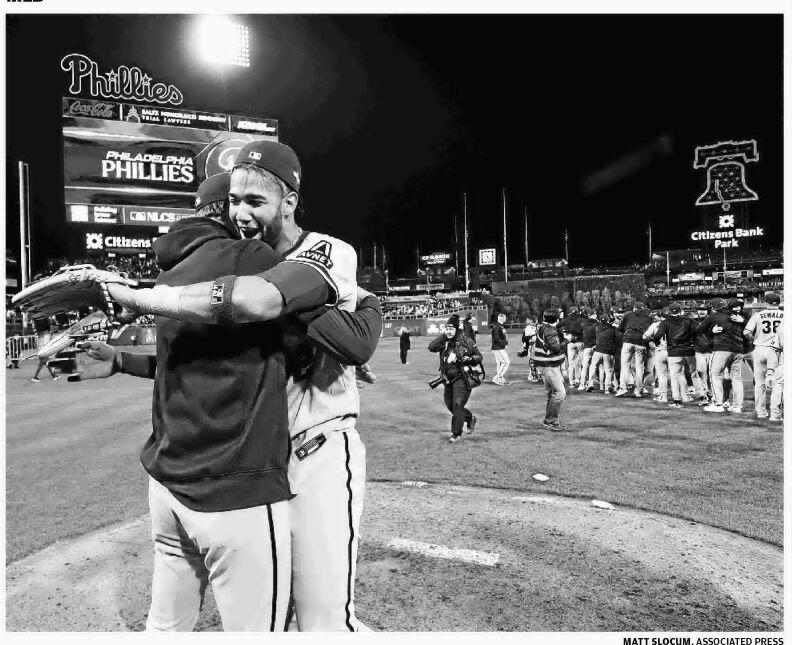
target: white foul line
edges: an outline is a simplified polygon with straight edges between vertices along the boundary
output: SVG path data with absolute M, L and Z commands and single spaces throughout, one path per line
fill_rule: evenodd
M 442 545 L 432 544 L 397 538 L 389 540 L 387 547 L 402 551 L 406 551 L 432 557 L 447 559 L 460 560 L 486 566 L 493 566 L 498 563 L 500 555 L 496 553 L 489 553 L 466 549 L 453 549 Z

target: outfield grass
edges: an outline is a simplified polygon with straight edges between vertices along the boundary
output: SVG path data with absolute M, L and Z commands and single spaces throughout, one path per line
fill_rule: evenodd
M 510 374 L 515 385 L 501 388 L 487 384 L 474 391 L 470 404 L 480 419 L 475 434 L 452 446 L 446 442 L 450 418 L 442 403 L 442 393 L 425 385 L 436 373 L 436 357 L 425 350 L 428 339 L 414 338 L 408 366 L 399 364 L 397 339 L 383 339 L 372 362 L 379 381 L 361 391 L 362 413 L 359 428 L 367 447 L 368 478 L 377 481 L 422 480 L 596 498 L 706 523 L 778 545 L 782 544 L 782 432 L 780 426 L 745 416 L 710 415 L 696 408 L 675 411 L 644 400 L 623 400 L 597 394 L 572 393 L 563 404 L 562 417 L 569 427 L 568 433 L 552 433 L 540 426 L 543 414 L 544 388 L 526 382 L 527 363 L 515 357 Z M 7 370 L 6 410 L 7 561 L 13 561 L 58 540 L 146 513 L 146 476 L 137 455 L 150 430 L 150 381 L 121 375 L 105 381 L 30 383 L 34 364 L 26 362 L 21 370 Z M 551 477 L 542 485 L 531 478 L 538 471 Z M 484 349 L 488 369 L 494 367 L 492 356 Z
M 750 412 L 740 416 L 706 413 L 694 405 L 678 411 L 647 400 L 617 399 L 608 395 L 571 392 L 563 403 L 562 418 L 569 432 L 554 433 L 542 427 L 545 395 L 543 386 L 527 383 L 527 361 L 514 357 L 509 375 L 514 385 L 502 388 L 487 383 L 474 391 L 469 406 L 479 417 L 477 430 L 456 445 L 444 443 L 450 431 L 450 414 L 444 409 L 441 390 L 431 391 L 425 383 L 436 375 L 436 356 L 426 352 L 427 339 L 415 338 L 405 367 L 399 363 L 397 341 L 383 339 L 373 362 L 380 381 L 362 392 L 363 409 L 360 428 L 368 449 L 369 478 L 377 480 L 410 479 L 548 492 L 577 497 L 589 497 L 699 521 L 779 545 L 783 542 L 783 433 L 780 425 L 758 420 Z M 541 472 L 551 477 L 547 483 L 537 484 L 531 475 Z M 494 372 L 494 358 L 484 349 L 486 367 Z M 746 382 L 747 396 L 753 388 Z

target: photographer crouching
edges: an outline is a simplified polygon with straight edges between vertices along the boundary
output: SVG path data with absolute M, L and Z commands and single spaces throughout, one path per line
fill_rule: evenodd
M 440 384 L 444 384 L 444 403 L 452 415 L 452 435 L 449 439 L 449 443 L 455 443 L 462 438 L 463 423 L 466 423 L 470 433 L 475 427 L 477 419 L 465 406 L 470 396 L 472 389 L 480 384 L 484 377 L 481 354 L 475 343 L 468 338 L 460 328 L 460 319 L 458 314 L 453 314 L 443 328 L 443 332 L 430 342 L 427 350 L 440 354 L 440 376 L 428 384 L 434 389 Z

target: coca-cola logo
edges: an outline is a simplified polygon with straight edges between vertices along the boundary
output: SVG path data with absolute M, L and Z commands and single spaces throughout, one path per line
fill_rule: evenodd
M 69 106 L 68 110 L 70 115 L 109 119 L 115 117 L 115 113 L 116 105 L 112 103 L 95 102 L 85 103 L 78 101 L 74 101 Z

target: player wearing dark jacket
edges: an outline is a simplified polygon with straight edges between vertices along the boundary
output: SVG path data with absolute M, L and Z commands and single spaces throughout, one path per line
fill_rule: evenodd
M 618 328 L 623 334 L 623 342 L 620 359 L 621 363 L 620 374 L 620 386 L 616 396 L 625 396 L 628 392 L 628 379 L 632 363 L 635 362 L 635 396 L 640 399 L 648 350 L 648 341 L 642 337 L 652 323 L 652 318 L 650 313 L 641 302 L 636 302 L 633 311 L 625 314 Z
M 588 381 L 586 390 L 590 392 L 594 391 L 594 382 L 601 363 L 603 367 L 603 377 L 600 383 L 600 391 L 614 392 L 613 382 L 614 354 L 617 342 L 621 335 L 610 321 L 610 316 L 602 314 L 595 328 L 595 343 L 591 362 L 588 374 Z
M 731 377 L 732 395 L 731 412 L 738 414 L 742 413 L 743 395 L 742 370 L 744 343 L 743 333 L 746 323 L 745 317 L 741 315 L 742 303 L 739 299 L 730 299 L 725 306 L 706 317 L 696 330 L 712 337 L 714 349 L 710 365 L 710 370 L 714 394 L 714 402 L 703 409 L 709 412 L 724 412 L 724 390 L 723 385 L 724 373 L 727 369 Z
M 496 372 L 492 379 L 492 383 L 501 386 L 506 385 L 505 376 L 510 364 L 510 360 L 506 348 L 508 344 L 508 340 L 504 326 L 506 319 L 506 315 L 502 313 L 497 315 L 497 321 L 492 324 L 491 331 L 492 343 L 491 347 L 496 364 Z
M 597 319 L 595 311 L 589 307 L 583 307 L 583 314 L 585 316 L 574 324 L 579 327 L 581 331 L 582 346 L 579 353 L 580 367 L 580 383 L 577 389 L 581 391 L 586 390 L 587 379 L 596 341 L 596 333 Z
M 582 330 L 580 326 L 580 321 L 584 318 L 580 314 L 577 306 L 571 306 L 567 316 L 558 322 L 556 328 L 559 335 L 562 345 L 565 345 L 564 350 L 567 362 L 567 376 L 570 385 L 575 387 L 579 386 L 582 379 L 580 372 L 580 353 L 583 347 L 582 336 Z
M 708 303 L 708 310 L 700 310 L 694 340 L 694 348 L 696 364 L 696 371 L 703 384 L 706 389 L 705 397 L 699 397 L 699 406 L 707 405 L 713 396 L 710 369 L 710 365 L 713 349 L 713 343 L 712 338 L 699 330 L 708 313 L 725 306 L 726 302 L 719 298 L 715 298 Z
M 534 359 L 538 369 L 543 378 L 547 395 L 546 411 L 543 425 L 554 431 L 562 431 L 566 429 L 560 422 L 559 416 L 562 402 L 566 395 L 563 378 L 561 371 L 561 365 L 565 359 L 555 325 L 558 321 L 557 313 L 548 309 L 543 314 L 543 322 L 537 330 L 537 336 L 535 344 Z
M 410 332 L 406 327 L 402 327 L 399 337 L 400 347 L 400 359 L 402 364 L 408 364 L 407 358 L 407 354 L 411 346 L 410 337 Z
M 685 377 L 685 367 L 687 367 L 693 377 L 693 381 L 699 396 L 700 402 L 706 395 L 706 387 L 699 378 L 696 372 L 694 344 L 698 326 L 696 322 L 683 314 L 680 303 L 670 303 L 669 308 L 669 316 L 662 320 L 653 338 L 654 343 L 659 344 L 664 337 L 666 342 L 673 401 L 668 407 L 681 408 L 687 384 Z

